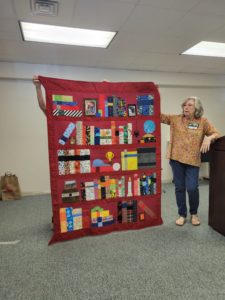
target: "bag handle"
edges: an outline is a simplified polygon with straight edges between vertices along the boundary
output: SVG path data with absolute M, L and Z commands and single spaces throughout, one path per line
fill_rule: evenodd
M 5 172 L 5 176 L 13 176 L 15 174 L 12 174 L 12 173 L 8 171 L 9 172 Z

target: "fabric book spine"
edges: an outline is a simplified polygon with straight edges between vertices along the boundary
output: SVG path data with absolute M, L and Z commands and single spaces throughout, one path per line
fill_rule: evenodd
M 90 128 L 90 145 L 95 145 L 95 126 L 91 125 Z
M 132 123 L 128 123 L 127 127 L 128 133 L 128 144 L 132 144 Z
M 124 144 L 124 126 L 119 126 L 119 144 Z
M 138 196 L 139 194 L 139 185 L 138 178 L 138 174 L 134 174 L 133 176 L 134 180 L 133 179 L 134 185 L 134 196 Z
M 95 145 L 100 145 L 100 128 L 96 127 L 95 128 Z
M 91 144 L 90 141 L 91 143 L 90 138 L 90 126 L 86 126 L 86 145 L 90 145 Z
M 111 129 L 112 143 L 114 146 L 116 143 L 116 126 L 115 121 L 111 121 Z
M 104 117 L 105 115 L 105 96 L 104 94 L 100 94 L 99 97 L 99 107 L 98 112 L 100 116 L 100 117 Z
M 83 145 L 82 141 L 83 131 L 83 122 L 81 121 L 77 121 L 76 124 L 76 144 L 79 145 Z
M 107 98 L 108 102 L 108 116 L 111 117 L 113 116 L 113 97 L 109 97 Z

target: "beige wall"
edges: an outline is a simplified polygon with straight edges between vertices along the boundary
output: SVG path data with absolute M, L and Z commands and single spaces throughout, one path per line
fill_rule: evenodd
M 49 180 L 48 157 L 47 136 L 46 119 L 43 113 L 38 108 L 32 84 L 28 81 L 0 80 L 1 99 L 0 100 L 0 127 L 1 145 L 0 168 L 1 175 L 6 171 L 10 171 L 18 175 L 22 191 L 26 193 L 33 193 L 49 191 Z
M 191 95 L 195 95 L 201 98 L 205 108 L 205 116 L 225 135 L 225 129 L 224 117 L 225 107 L 225 78 L 224 76 L 159 73 L 153 72 L 106 70 L 101 69 L 70 67 L 51 66 L 24 64 L 4 63 L 0 63 L 0 89 L 1 93 L 0 106 L 0 135 L 1 139 L 0 162 L 0 174 L 9 171 L 17 174 L 19 178 L 21 187 L 24 194 L 41 193 L 50 192 L 50 187 L 48 157 L 48 149 L 46 119 L 38 107 L 34 86 L 31 81 L 33 74 L 38 74 L 46 76 L 79 80 L 98 81 L 106 79 L 110 81 L 152 81 L 159 85 L 159 89 L 161 96 L 161 110 L 166 113 L 180 113 L 180 103 L 187 97 Z M 162 179 L 164 182 L 171 181 L 171 172 L 168 162 L 165 158 L 166 144 L 169 139 L 169 127 L 162 124 Z M 204 164 L 201 169 L 201 175 L 206 172 Z

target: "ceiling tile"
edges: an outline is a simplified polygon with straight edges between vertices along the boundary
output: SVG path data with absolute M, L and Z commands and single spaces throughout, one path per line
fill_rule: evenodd
M 225 19 L 222 17 L 208 16 L 204 15 L 200 15 L 193 13 L 188 13 L 173 27 L 173 35 L 179 37 L 192 38 L 197 39 L 200 41 L 205 39 L 209 34 L 214 32 L 223 26 L 225 22 Z
M 1 0 L 0 3 L 0 18 L 13 18 L 17 17 L 15 15 L 14 8 L 11 1 L 12 0 L 8 1 Z
M 128 17 L 134 7 L 134 3 L 126 1 L 119 1 L 91 0 L 79 0 L 74 14 L 73 25 L 82 27 L 87 28 L 91 28 L 107 30 L 119 30 L 121 26 Z
M 16 19 L 2 18 L 0 20 L 0 40 L 3 39 L 9 39 L 21 41 L 22 40 L 21 35 L 20 29 L 18 25 L 18 21 Z
M 146 0 L 140 0 L 140 2 L 138 2 L 142 5 L 147 5 L 158 8 L 174 10 L 187 11 L 194 7 L 195 7 L 196 3 L 197 5 L 201 0 L 161 0 L 150 0 L 152 1 Z
M 165 36 L 168 32 L 172 32 L 172 30 L 175 25 L 186 14 L 183 12 L 175 11 L 163 9 L 155 8 L 150 7 L 152 6 L 144 6 L 138 5 L 136 8 L 125 22 L 121 29 L 123 31 L 130 32 L 134 32 L 141 33 L 139 32 L 152 33 L 156 33 L 159 35 L 163 33 Z
M 203 0 L 205 1 L 201 1 L 194 7 L 193 11 L 198 14 L 201 15 L 208 16 L 206 15 L 213 16 L 225 16 L 225 1 L 223 0 Z

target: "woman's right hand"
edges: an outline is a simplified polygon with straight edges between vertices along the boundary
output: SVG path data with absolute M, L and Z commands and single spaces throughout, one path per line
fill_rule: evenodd
M 209 136 L 205 136 L 202 143 L 200 150 L 201 153 L 205 153 L 209 151 L 211 142 L 211 138 Z

